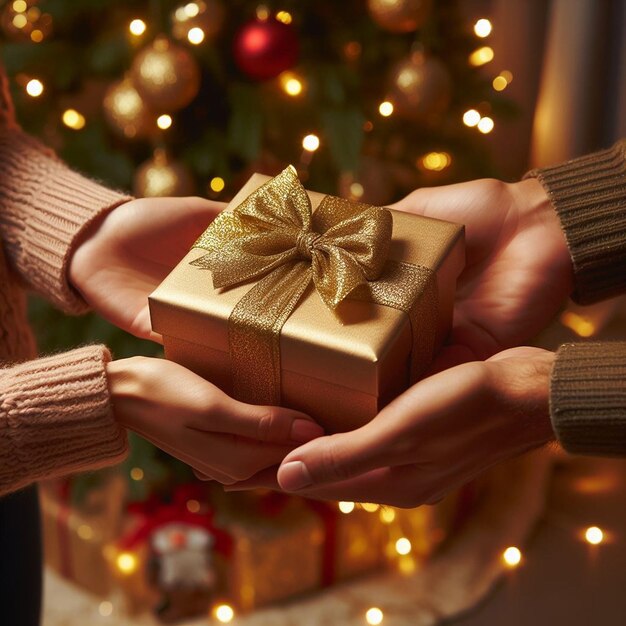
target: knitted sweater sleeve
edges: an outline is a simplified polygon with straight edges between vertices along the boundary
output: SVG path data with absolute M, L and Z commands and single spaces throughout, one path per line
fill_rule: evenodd
M 611 148 L 558 165 L 531 171 L 526 175 L 537 177 L 546 190 L 557 213 L 567 241 L 574 268 L 575 282 L 573 299 L 582 304 L 588 304 L 617 295 L 626 293 L 626 141 L 622 140 Z M 626 456 L 626 342 L 565 344 L 558 350 L 551 379 L 550 410 L 553 427 L 558 440 L 565 449 L 572 453 L 609 456 Z
M 123 194 L 108 189 L 68 168 L 36 140 L 14 127 L 4 125 L 0 130 L 0 236 L 10 265 L 27 286 L 41 294 L 67 313 L 77 314 L 87 311 L 87 305 L 68 281 L 68 268 L 71 257 L 90 225 L 109 210 L 130 199 Z
M 122 459 L 127 452 L 127 439 L 124 429 L 119 426 L 112 416 L 105 370 L 105 364 L 111 359 L 108 350 L 102 346 L 89 346 L 69 352 L 0 369 L 0 495 L 20 488 L 36 480 L 107 466 Z

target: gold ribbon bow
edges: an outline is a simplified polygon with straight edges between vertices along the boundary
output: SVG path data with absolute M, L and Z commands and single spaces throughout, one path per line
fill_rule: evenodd
M 378 280 L 386 267 L 392 232 L 392 216 L 388 209 L 352 203 L 326 195 L 313 214 L 310 200 L 292 165 L 258 189 L 233 210 L 221 213 L 192 247 L 203 249 L 207 253 L 190 264 L 211 271 L 214 288 L 229 287 L 250 281 L 258 281 L 235 306 L 229 318 L 229 342 L 235 398 L 260 404 L 280 404 L 280 359 L 279 338 L 281 329 L 312 282 L 326 306 L 333 310 L 350 294 L 394 307 L 385 289 L 382 300 L 371 295 L 366 287 Z M 409 277 L 405 275 L 402 287 L 405 301 Z M 398 307 L 408 311 L 405 303 Z

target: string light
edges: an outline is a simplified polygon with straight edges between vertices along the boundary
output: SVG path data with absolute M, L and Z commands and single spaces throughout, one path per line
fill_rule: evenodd
M 511 83 L 513 80 L 513 73 L 507 70 L 503 70 L 500 74 L 501 77 L 505 79 L 507 83 Z
M 32 97 L 39 97 L 43 93 L 44 89 L 44 85 L 40 80 L 36 79 L 32 79 L 27 82 L 25 89 L 28 95 Z
M 199 5 L 195 2 L 189 2 L 183 9 L 183 10 L 187 18 L 191 18 L 196 17 L 199 13 L 200 9 Z
M 140 19 L 133 19 L 129 25 L 129 30 L 132 35 L 136 36 L 140 36 L 145 33 L 147 27 L 145 22 Z
M 39 30 L 40 29 L 36 29 L 31 32 L 30 36 L 31 40 L 35 43 L 39 43 L 43 41 L 44 37 L 43 31 Z
M 109 601 L 104 601 L 99 604 L 98 611 L 101 616 L 106 617 L 110 617 L 113 612 L 113 604 Z
M 384 615 L 381 609 L 376 607 L 372 607 L 367 610 L 365 615 L 366 623 L 372 626 L 376 626 L 380 625 L 383 621 Z
M 404 556 L 409 554 L 412 550 L 412 546 L 410 541 L 407 537 L 402 537 L 396 541 L 395 545 L 395 549 L 397 553 Z
M 492 48 L 488 46 L 484 46 L 479 48 L 470 54 L 469 59 L 469 63 L 473 66 L 477 67 L 483 65 L 492 61 L 494 57 L 494 52 Z
M 173 122 L 172 117 L 168 114 L 161 114 L 157 119 L 157 125 L 161 130 L 165 130 L 171 127 Z
M 144 470 L 138 467 L 133 467 L 130 471 L 130 476 L 132 480 L 137 481 L 141 481 L 144 477 Z
M 229 605 L 225 604 L 222 604 L 214 607 L 213 612 L 214 617 L 221 623 L 230 623 L 233 619 L 235 615 L 233 608 Z
M 422 157 L 421 164 L 426 170 L 435 171 L 441 171 L 448 167 L 451 162 L 451 158 L 449 154 L 445 152 L 430 152 Z
M 392 523 L 396 517 L 396 513 L 394 509 L 390 508 L 382 508 L 380 511 L 380 518 L 381 522 L 388 525 Z
M 210 182 L 210 187 L 212 191 L 216 193 L 220 193 L 225 187 L 225 182 L 223 178 L 219 177 L 214 177 Z
M 78 526 L 77 531 L 78 537 L 85 540 L 89 540 L 93 538 L 93 531 L 92 527 L 87 524 L 82 524 Z
M 24 28 L 28 22 L 27 17 L 22 13 L 16 14 L 13 18 L 12 22 L 15 27 L 19 29 Z
M 371 513 L 378 511 L 379 507 L 379 505 L 374 503 L 362 503 L 361 505 L 364 510 Z
M 132 573 L 136 570 L 137 566 L 137 559 L 135 555 L 131 553 L 127 552 L 122 552 L 117 556 L 116 561 L 117 568 L 124 574 L 128 575 Z
M 355 502 L 350 502 L 342 501 L 338 503 L 338 505 L 339 511 L 344 514 L 348 514 L 355 510 Z
M 257 7 L 256 12 L 257 19 L 260 21 L 266 21 L 268 20 L 270 16 L 270 12 L 267 6 L 263 5 L 261 5 Z
M 508 83 L 502 76 L 498 76 L 493 79 L 492 84 L 494 90 L 499 92 L 504 90 L 508 85 Z
M 478 123 L 477 127 L 480 132 L 484 134 L 488 134 L 493 130 L 494 126 L 494 122 L 492 118 L 486 116 L 482 117 Z
M 284 24 L 291 24 L 293 19 L 291 14 L 287 11 L 281 10 L 276 15 L 276 19 Z
M 190 43 L 194 45 L 199 45 L 205 38 L 205 34 L 203 30 L 199 27 L 194 27 L 189 30 L 187 34 L 187 38 Z
M 481 38 L 487 37 L 491 34 L 492 30 L 492 24 L 488 19 L 482 18 L 477 21 L 474 25 L 474 31 L 476 35 Z
M 320 144 L 320 140 L 318 136 L 314 134 L 309 134 L 303 138 L 302 145 L 305 151 L 311 152 L 315 152 L 319 148 Z
M 560 320 L 563 325 L 569 328 L 581 337 L 591 337 L 596 332 L 596 328 L 592 321 L 586 317 L 570 311 L 565 311 L 561 316 Z
M 585 538 L 587 542 L 593 545 L 598 545 L 603 541 L 604 537 L 604 533 L 598 526 L 593 526 L 586 529 Z
M 389 101 L 383 101 L 379 106 L 379 111 L 380 115 L 384 117 L 388 117 L 392 115 L 394 110 L 394 104 Z
M 80 113 L 74 109 L 68 109 L 63 112 L 62 117 L 62 122 L 68 127 L 74 130 L 79 130 L 85 127 L 86 122 L 85 117 Z
M 280 85 L 284 92 L 293 97 L 299 96 L 302 92 L 304 87 L 301 78 L 294 73 L 289 71 L 280 73 L 279 80 Z
M 479 122 L 481 118 L 480 113 L 474 109 L 470 109 L 464 113 L 463 118 L 463 122 L 466 126 L 471 127 L 475 127 Z
M 517 567 L 520 564 L 522 557 L 521 551 L 516 547 L 508 547 L 503 553 L 502 557 L 504 562 L 508 567 L 513 568 Z
M 198 513 L 200 510 L 200 504 L 199 500 L 191 499 L 187 501 L 186 506 L 187 510 L 192 513 Z
M 17 13 L 22 13 L 26 11 L 28 7 L 27 8 L 27 4 L 25 0 L 15 0 L 12 5 L 13 10 Z
M 361 198 L 364 194 L 364 189 L 363 185 L 357 182 L 355 182 L 350 185 L 350 194 L 353 199 L 357 199 Z

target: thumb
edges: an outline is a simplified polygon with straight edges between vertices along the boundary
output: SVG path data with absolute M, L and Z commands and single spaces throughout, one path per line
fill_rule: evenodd
M 383 464 L 381 450 L 385 444 L 380 441 L 374 421 L 355 431 L 318 438 L 293 451 L 285 457 L 277 473 L 277 480 L 282 489 L 289 492 L 304 490 L 328 483 L 343 481 L 359 475 Z

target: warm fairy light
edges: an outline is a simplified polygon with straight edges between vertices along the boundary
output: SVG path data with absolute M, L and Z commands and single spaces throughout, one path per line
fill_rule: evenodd
M 31 33 L 30 36 L 31 40 L 35 43 L 39 43 L 43 41 L 44 37 L 44 35 L 42 31 L 38 29 L 34 29 Z
M 63 112 L 62 119 L 63 123 L 68 127 L 75 130 L 79 130 L 85 127 L 86 121 L 84 116 L 79 112 L 74 109 L 68 109 Z
M 494 127 L 494 122 L 492 118 L 488 117 L 482 117 L 477 126 L 478 129 L 481 133 L 486 134 L 490 133 Z
M 500 76 L 495 77 L 492 82 L 492 85 L 494 90 L 499 92 L 504 90 L 508 85 L 508 83 L 504 77 L 500 75 Z
M 593 545 L 598 545 L 603 541 L 604 537 L 604 533 L 598 526 L 593 526 L 586 529 L 585 538 L 587 542 Z
M 303 90 L 303 82 L 294 72 L 286 71 L 279 75 L 279 83 L 284 92 L 293 97 L 295 97 L 301 94 Z
M 194 499 L 191 499 L 186 502 L 186 507 L 189 512 L 193 513 L 197 513 L 199 512 L 201 507 L 199 501 Z
M 368 625 L 375 626 L 380 625 L 383 621 L 383 617 L 384 617 L 383 613 L 381 609 L 376 607 L 372 607 L 367 610 L 365 616 L 366 622 Z
M 266 21 L 268 20 L 270 16 L 270 12 L 269 8 L 265 5 L 260 5 L 256 10 L 256 15 L 258 20 L 261 21 Z
M 189 2 L 183 9 L 186 17 L 191 18 L 196 17 L 199 13 L 200 9 L 199 5 L 195 2 Z
M 479 48 L 470 54 L 469 59 L 469 63 L 473 66 L 477 67 L 488 63 L 493 60 L 494 56 L 494 52 L 492 48 L 488 46 L 484 46 Z
M 27 9 L 27 4 L 25 0 L 15 0 L 12 5 L 13 10 L 17 13 L 22 13 L 26 11 Z
M 136 570 L 137 566 L 137 559 L 135 555 L 131 553 L 127 552 L 122 552 L 117 556 L 116 563 L 118 569 L 124 574 L 131 574 Z
M 512 568 L 516 567 L 520 564 L 522 557 L 521 551 L 516 547 L 508 547 L 503 553 L 502 557 L 504 562 L 507 566 Z
M 16 15 L 13 18 L 12 22 L 15 27 L 19 29 L 25 27 L 28 22 L 27 18 L 24 14 L 20 13 Z
M 370 132 L 372 131 L 374 127 L 373 123 L 369 120 L 367 120 L 363 125 L 363 130 L 366 132 Z
M 133 467 L 130 471 L 130 476 L 132 480 L 137 481 L 141 481 L 144 477 L 144 470 L 138 467 Z
M 394 104 L 389 101 L 383 101 L 379 106 L 379 111 L 380 115 L 384 117 L 388 117 L 392 115 L 394 110 Z
M 362 184 L 357 182 L 355 182 L 350 185 L 350 194 L 352 198 L 357 199 L 361 198 L 364 194 L 364 188 Z
M 214 177 L 210 182 L 210 187 L 213 192 L 218 193 L 222 191 L 225 187 L 225 182 L 223 178 L 219 177 Z
M 581 337 L 591 337 L 596 332 L 596 328 L 592 321 L 585 317 L 574 312 L 569 311 L 565 311 L 561 316 L 560 320 L 563 325 L 569 328 Z
M 281 10 L 276 15 L 276 20 L 285 24 L 291 24 L 293 19 L 291 14 L 287 11 Z
M 99 614 L 104 617 L 108 617 L 112 615 L 113 611 L 113 604 L 109 601 L 102 601 L 99 605 L 98 610 Z
M 187 34 L 187 38 L 190 43 L 194 45 L 199 45 L 205 38 L 205 34 L 203 30 L 199 27 L 194 27 L 189 30 Z
M 510 71 L 506 70 L 505 70 L 500 73 L 501 77 L 505 79 L 507 83 L 511 83 L 513 80 L 513 75 Z
M 407 555 L 411 552 L 412 546 L 410 541 L 407 537 L 402 537 L 396 541 L 395 545 L 395 549 L 398 554 L 403 555 Z
M 362 503 L 361 506 L 366 512 L 370 512 L 371 513 L 376 512 L 380 508 L 378 504 L 372 503 Z
M 34 97 L 39 97 L 43 93 L 44 89 L 44 85 L 40 80 L 36 79 L 30 79 L 26 85 L 26 91 L 29 96 Z
M 381 521 L 385 524 L 392 524 L 396 517 L 396 513 L 394 509 L 390 508 L 382 508 L 379 515 Z
M 465 112 L 463 116 L 463 122 L 466 126 L 470 127 L 474 127 L 480 122 L 481 116 L 479 112 L 474 109 L 470 109 Z
M 355 502 L 350 502 L 342 501 L 338 503 L 338 507 L 341 513 L 348 514 L 355 510 Z
M 87 524 L 82 524 L 78 526 L 77 531 L 79 538 L 86 540 L 92 539 L 94 533 L 92 527 Z
M 129 25 L 129 30 L 132 35 L 136 36 L 140 36 L 145 33 L 147 27 L 145 22 L 140 19 L 133 19 Z
M 492 31 L 492 24 L 488 19 L 482 18 L 477 21 L 474 25 L 474 31 L 476 35 L 481 38 L 485 38 L 485 37 L 489 36 Z
M 417 567 L 415 559 L 409 555 L 400 557 L 397 564 L 400 572 L 405 575 L 409 575 L 414 573 Z
M 433 171 L 441 171 L 450 165 L 451 161 L 451 158 L 449 154 L 445 152 L 430 152 L 422 157 L 421 163 L 425 169 Z
M 320 140 L 318 136 L 314 134 L 309 134 L 303 138 L 302 147 L 307 151 L 311 152 L 315 152 L 319 148 L 320 144 Z
M 222 604 L 214 607 L 213 612 L 214 617 L 221 623 L 230 623 L 233 619 L 235 614 L 233 609 L 230 605 Z
M 165 130 L 170 128 L 173 122 L 172 117 L 168 114 L 161 114 L 157 119 L 157 125 L 159 129 Z

